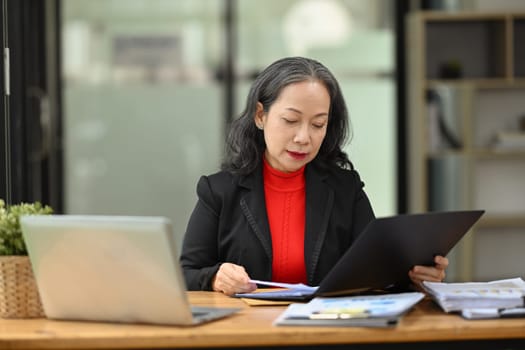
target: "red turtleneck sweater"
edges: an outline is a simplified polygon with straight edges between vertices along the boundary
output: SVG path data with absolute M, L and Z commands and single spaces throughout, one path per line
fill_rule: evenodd
M 271 234 L 273 254 L 272 269 L 272 281 L 295 283 L 307 283 L 304 255 L 305 209 L 305 188 L 304 167 L 292 173 L 285 173 L 270 167 L 265 158 L 263 172 L 266 206 Z

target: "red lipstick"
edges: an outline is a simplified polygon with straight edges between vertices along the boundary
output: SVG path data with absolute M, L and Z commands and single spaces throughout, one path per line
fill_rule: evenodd
M 302 160 L 306 158 L 307 157 L 307 153 L 301 153 L 297 152 L 287 151 L 289 155 L 293 158 L 297 160 Z

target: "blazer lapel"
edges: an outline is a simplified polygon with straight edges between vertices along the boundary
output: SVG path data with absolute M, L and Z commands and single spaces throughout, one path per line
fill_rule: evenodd
M 241 209 L 254 233 L 260 241 L 270 261 L 272 261 L 272 248 L 271 237 L 265 202 L 264 187 L 262 177 L 262 170 L 260 167 L 250 175 L 241 178 L 238 184 L 250 190 L 243 198 L 242 196 L 240 203 Z
M 305 174 L 306 178 L 306 217 L 305 240 L 305 260 L 308 282 L 312 283 L 323 243 L 325 239 L 330 215 L 333 206 L 334 196 L 333 190 L 325 183 L 324 178 L 316 169 L 313 165 L 307 166 Z

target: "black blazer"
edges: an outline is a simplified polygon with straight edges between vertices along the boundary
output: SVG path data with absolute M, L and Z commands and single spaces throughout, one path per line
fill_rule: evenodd
M 272 251 L 271 236 L 267 217 L 261 165 L 253 174 L 245 176 L 233 175 L 225 170 L 209 176 L 201 176 L 197 186 L 198 201 L 191 215 L 184 238 L 180 260 L 188 290 L 212 290 L 211 282 L 221 263 L 228 262 L 243 266 L 252 279 L 272 280 Z M 318 284 L 355 240 L 369 221 L 375 217 L 369 201 L 363 189 L 364 184 L 355 170 L 346 170 L 339 168 L 323 169 L 311 163 L 305 168 L 306 194 L 306 218 L 304 252 L 308 284 L 313 286 Z

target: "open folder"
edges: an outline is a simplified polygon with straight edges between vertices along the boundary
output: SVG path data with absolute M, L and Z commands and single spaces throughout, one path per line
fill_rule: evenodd
M 481 216 L 484 210 L 472 210 L 470 211 L 457 211 L 435 212 L 416 214 L 407 214 L 374 219 L 366 227 L 359 237 L 324 278 L 319 286 L 313 287 L 302 285 L 276 284 L 272 282 L 274 286 L 287 289 L 272 291 L 236 294 L 237 297 L 273 300 L 307 301 L 319 296 L 337 296 L 354 294 L 374 290 L 386 290 L 395 285 L 409 285 L 408 272 L 414 265 L 432 265 L 435 255 L 446 256 L 454 246 Z M 258 284 L 268 286 L 268 282 L 257 281 Z

